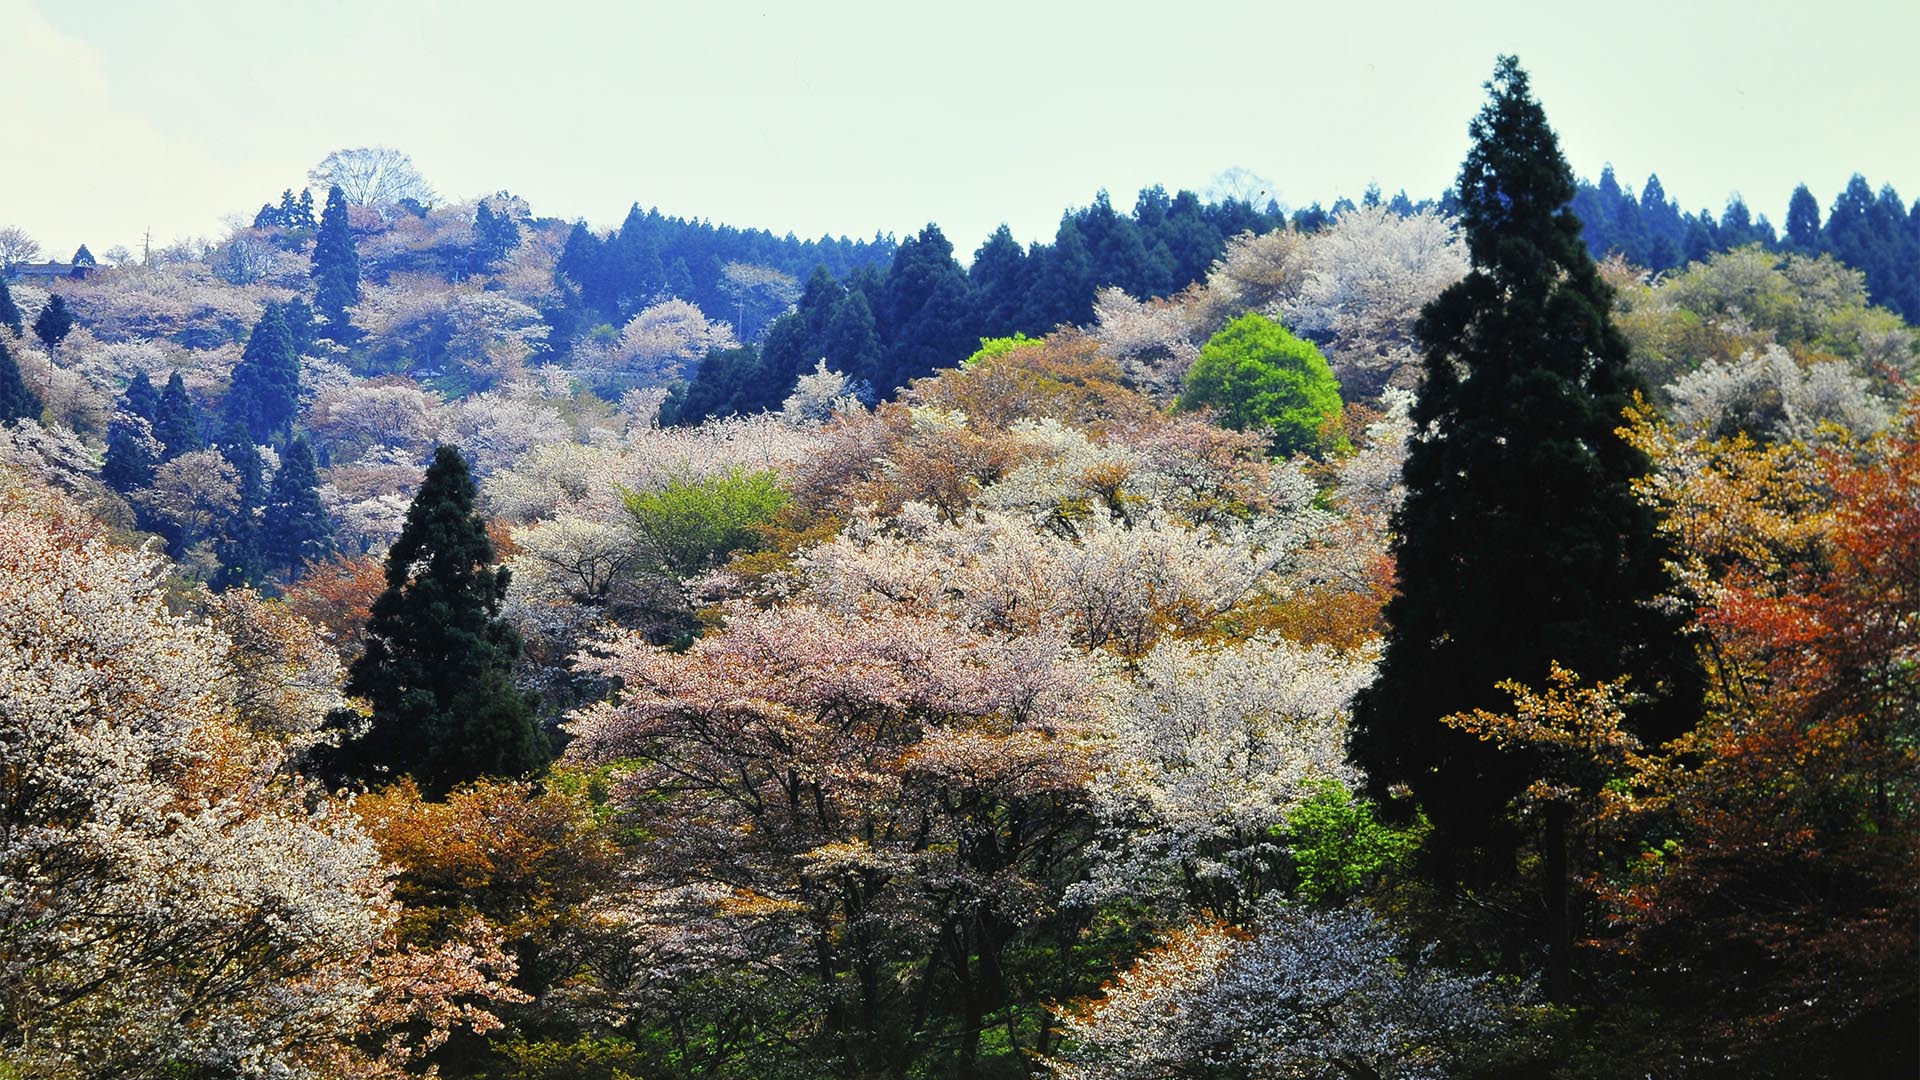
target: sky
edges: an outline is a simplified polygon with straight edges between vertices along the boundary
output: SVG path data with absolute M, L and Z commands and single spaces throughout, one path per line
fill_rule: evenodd
M 1825 208 L 1855 172 L 1920 198 L 1920 3 L 1789 4 L 1691 2 L 1297 4 L 1220 2 L 1195 5 L 976 0 L 960 3 L 459 1 L 0 0 L 0 224 L 24 227 L 53 255 L 194 236 L 219 237 L 337 148 L 385 145 L 403 150 L 447 201 L 511 190 L 540 213 L 610 227 L 636 202 L 665 212 L 807 236 L 905 234 L 936 221 L 964 258 L 1003 221 L 1021 241 L 1050 238 L 1062 211 L 1107 189 L 1122 210 L 1148 184 L 1200 189 L 1232 166 L 1269 178 L 1283 205 L 1359 197 L 1369 183 L 1431 197 L 1452 183 L 1496 55 L 1517 52 L 1577 174 L 1595 178 L 1607 162 L 1637 191 L 1651 171 L 1686 208 L 1719 210 L 1734 191 L 1778 224 L 1793 186 L 1805 181 Z

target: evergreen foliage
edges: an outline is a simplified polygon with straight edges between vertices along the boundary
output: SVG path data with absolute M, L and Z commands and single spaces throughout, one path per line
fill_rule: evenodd
M 109 425 L 108 440 L 101 478 L 112 489 L 125 495 L 151 484 L 156 463 L 151 447 L 152 426 L 158 411 L 159 397 L 144 370 L 139 370 L 130 380 L 115 416 Z
M 506 212 L 496 213 L 486 200 L 481 200 L 476 209 L 474 225 L 473 259 L 475 270 L 485 271 L 499 262 L 518 246 L 521 240 L 520 225 Z
M 252 330 L 239 363 L 234 369 L 231 385 L 222 412 L 227 425 L 237 424 L 249 434 L 252 443 L 267 443 L 290 432 L 298 408 L 300 363 L 295 344 L 281 305 L 270 302 Z
M 1291 334 L 1284 326 L 1257 313 L 1248 313 L 1228 323 L 1205 344 L 1189 373 L 1179 404 L 1182 409 L 1216 409 L 1226 427 L 1268 432 L 1270 452 L 1276 456 L 1335 448 L 1339 439 L 1335 423 L 1343 410 L 1337 381 L 1318 347 Z
M 157 419 L 160 395 L 153 387 L 148 374 L 144 369 L 138 371 L 132 376 L 124 393 L 121 408 L 151 423 Z
M 238 478 L 238 503 L 219 540 L 220 573 L 214 584 L 219 588 L 258 587 L 267 581 L 262 513 L 268 503 L 258 446 L 243 422 L 230 418 L 220 434 L 218 449 L 224 459 L 233 467 Z
M 330 334 L 337 340 L 342 339 L 348 328 L 347 309 L 361 300 L 359 258 L 348 220 L 347 204 L 341 189 L 336 185 L 330 191 L 319 224 L 312 256 L 312 279 L 315 285 L 314 307 L 325 320 Z
M 0 327 L 10 330 L 17 335 L 24 334 L 23 316 L 6 283 L 4 276 L 0 276 Z
M 38 419 L 42 406 L 41 400 L 26 384 L 16 362 L 7 347 L 4 339 L 0 339 L 0 425 L 10 425 L 21 419 Z
M 352 734 L 326 762 L 337 779 L 371 785 L 411 775 L 428 794 L 440 798 L 457 785 L 483 776 L 517 776 L 540 769 L 550 759 L 546 739 L 532 717 L 528 700 L 511 685 L 512 665 L 521 648 L 518 634 L 498 616 L 510 580 L 506 569 L 494 567 L 494 550 L 475 508 L 477 491 L 464 459 L 453 447 L 440 446 L 386 560 L 386 588 L 372 605 L 364 653 L 351 667 L 345 690 L 373 706 L 365 729 Z M 335 726 L 352 726 L 355 717 L 335 716 Z
M 154 435 L 162 445 L 161 461 L 169 461 L 184 454 L 204 449 L 200 415 L 178 372 L 173 372 L 156 402 L 152 422 Z
M 1472 125 L 1474 145 L 1460 173 L 1459 196 L 1473 271 L 1426 307 L 1418 328 L 1427 350 L 1426 381 L 1413 413 L 1417 433 L 1405 470 L 1407 496 L 1394 527 L 1401 591 L 1386 609 L 1390 627 L 1378 679 L 1356 701 L 1350 749 L 1379 792 L 1401 782 L 1412 788 L 1466 878 L 1496 879 L 1512 871 L 1503 811 L 1528 777 L 1524 761 L 1439 722 L 1448 713 L 1501 706 L 1500 679 L 1540 682 L 1554 660 L 1595 680 L 1630 675 L 1655 704 L 1638 713 L 1642 734 L 1657 739 L 1683 728 L 1696 679 L 1673 620 L 1647 604 L 1666 584 L 1652 518 L 1630 487 L 1649 465 L 1614 433 L 1637 385 L 1628 367 L 1628 345 L 1610 323 L 1610 294 L 1580 241 L 1581 223 L 1567 208 L 1577 189 L 1518 61 L 1503 56 L 1488 87 L 1492 97 Z
M 53 293 L 32 324 L 34 335 L 50 350 L 55 349 L 71 330 L 75 319 L 61 294 Z
M 306 565 L 333 553 L 332 532 L 327 515 L 318 495 L 319 481 L 314 453 L 304 437 L 295 437 L 287 447 L 264 501 L 265 528 L 261 539 L 263 552 L 277 566 L 285 569 L 290 579 L 297 580 Z
M 1817 201 L 1804 183 L 1796 187 L 1790 199 L 1786 222 L 1786 242 L 1800 253 L 1811 254 L 1819 251 L 1821 244 L 1821 214 Z

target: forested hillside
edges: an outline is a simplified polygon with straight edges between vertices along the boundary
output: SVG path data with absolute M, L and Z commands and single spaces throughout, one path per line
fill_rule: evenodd
M 605 233 L 505 193 L 445 201 L 394 151 L 339 151 L 217 241 L 48 262 L 19 229 L 0 232 L 0 1076 L 41 1078 L 438 1077 L 480 1080 L 691 1078 L 1867 1077 L 1919 1072 L 1920 796 L 1920 213 L 1857 177 L 1824 214 L 1803 186 L 1781 234 L 1737 200 L 1719 217 L 1682 213 L 1660 188 L 1578 183 L 1518 61 L 1497 64 L 1456 186 L 1439 199 L 1366 196 L 1299 210 L 1149 187 L 1124 212 L 1103 192 L 1026 247 L 1002 226 L 965 257 L 936 224 L 904 237 L 804 239 L 640 209 Z

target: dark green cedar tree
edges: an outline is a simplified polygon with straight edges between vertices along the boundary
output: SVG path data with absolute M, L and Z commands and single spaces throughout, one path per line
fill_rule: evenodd
M 264 444 L 289 433 L 298 408 L 300 364 L 295 342 L 281 306 L 270 302 L 251 332 L 239 364 L 235 367 L 222 415 L 227 424 L 239 423 L 255 443 Z
M 336 185 L 330 189 L 316 235 L 311 274 L 315 287 L 314 307 L 324 319 L 332 338 L 340 341 L 348 326 L 347 309 L 361 300 L 359 258 L 348 220 L 347 204 L 342 190 Z
M 345 690 L 371 704 L 373 716 L 324 762 L 337 780 L 369 786 L 410 775 L 430 797 L 441 797 L 458 785 L 484 776 L 513 777 L 540 770 L 551 756 L 526 697 L 512 686 L 511 670 L 522 644 L 516 631 L 498 616 L 510 580 L 507 569 L 494 566 L 494 551 L 475 506 L 477 490 L 464 459 L 453 447 L 440 446 L 386 561 L 386 590 L 373 602 L 365 653 L 351 666 Z M 335 715 L 336 727 L 357 727 L 352 716 Z
M 145 370 L 140 370 L 132 377 L 109 427 L 108 442 L 100 479 L 123 496 L 151 484 L 156 461 L 153 449 L 152 426 L 158 407 L 158 397 Z
M 1787 241 L 1794 249 L 1810 255 L 1820 250 L 1821 238 L 1821 212 L 1817 201 L 1805 183 L 1796 187 L 1790 199 L 1785 225 Z
M 71 331 L 75 320 L 63 297 L 55 292 L 34 320 L 33 333 L 49 350 L 55 349 Z
M 1554 660 L 1592 681 L 1628 675 L 1647 700 L 1631 713 L 1642 737 L 1654 742 L 1678 734 L 1697 713 L 1698 676 L 1677 615 L 1652 603 L 1669 587 L 1652 515 L 1630 488 L 1650 464 L 1615 434 L 1638 383 L 1629 366 L 1627 342 L 1610 322 L 1610 294 L 1581 241 L 1581 222 L 1566 209 L 1576 190 L 1573 176 L 1515 58 L 1502 57 L 1488 86 L 1491 97 L 1471 126 L 1473 142 L 1457 186 L 1472 270 L 1425 308 L 1416 329 L 1426 349 L 1426 380 L 1413 412 L 1417 432 L 1405 469 L 1407 499 L 1393 521 L 1400 591 L 1386 609 L 1390 627 L 1378 678 L 1356 701 L 1349 748 L 1378 794 L 1404 782 L 1437 828 L 1434 871 L 1444 885 L 1510 880 L 1518 837 L 1509 823 L 1508 805 L 1530 779 L 1528 762 L 1440 722 L 1453 712 L 1509 705 L 1495 684 L 1508 678 L 1540 686 Z
M 17 335 L 25 334 L 23 316 L 3 277 L 0 277 L 0 326 L 10 330 Z
M 155 404 L 153 420 L 153 434 L 161 443 L 160 461 L 169 461 L 184 454 L 204 449 L 200 415 L 178 372 L 173 372 Z
M 258 447 L 243 422 L 230 418 L 220 433 L 218 448 L 222 456 L 234 469 L 238 478 L 238 503 L 218 544 L 221 570 L 214 584 L 218 588 L 259 587 L 267 581 L 264 546 L 264 526 L 262 515 L 267 499 Z
M 297 580 L 307 563 L 324 558 L 333 552 L 331 524 L 318 494 L 317 464 L 312 449 L 304 437 L 296 436 L 290 441 L 265 497 L 262 550 L 275 566 L 285 569 L 290 580 Z
M 43 402 L 27 385 L 4 340 L 0 340 L 0 424 L 10 425 L 22 419 L 39 419 Z

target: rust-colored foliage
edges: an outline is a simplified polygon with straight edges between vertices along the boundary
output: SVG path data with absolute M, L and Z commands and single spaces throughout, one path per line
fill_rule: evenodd
M 380 559 L 370 555 L 338 555 L 328 560 L 310 565 L 306 574 L 286 592 L 286 603 L 294 613 L 325 630 L 344 661 L 356 659 L 363 650 L 363 632 L 370 615 L 370 604 L 385 588 L 384 568 Z
M 1714 682 L 1709 716 L 1697 734 L 1641 783 L 1674 841 L 1610 894 L 1632 953 L 1664 976 L 1677 999 L 1702 1009 L 1707 1033 L 1733 1055 L 1795 1046 L 1812 1071 L 1910 1069 L 1919 1054 L 1913 1040 L 1915 928 L 1920 912 L 1920 602 L 1920 397 L 1914 398 L 1896 432 L 1866 445 L 1820 452 L 1721 444 L 1706 449 L 1703 465 L 1677 475 L 1667 495 L 1674 527 L 1695 544 L 1693 572 Z

